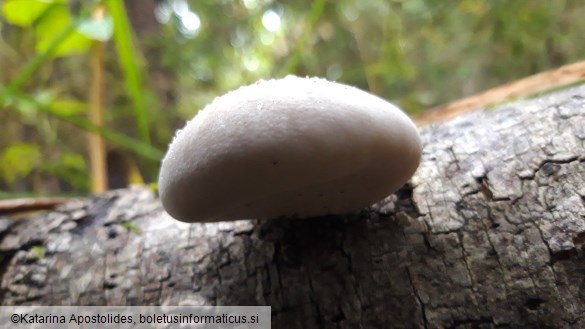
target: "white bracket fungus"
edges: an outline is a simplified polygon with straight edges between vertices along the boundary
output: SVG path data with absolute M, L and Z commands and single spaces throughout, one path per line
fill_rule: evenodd
M 421 156 L 421 142 L 415 125 L 400 109 L 382 99 L 356 88 L 316 78 L 303 78 L 288 76 L 283 79 L 258 82 L 238 89 L 216 99 L 202 110 L 175 136 L 162 163 L 158 186 L 163 206 L 169 214 L 180 221 L 199 222 L 290 216 L 309 217 L 330 214 L 339 214 L 366 207 L 384 198 L 398 189 L 412 176 L 419 164 Z

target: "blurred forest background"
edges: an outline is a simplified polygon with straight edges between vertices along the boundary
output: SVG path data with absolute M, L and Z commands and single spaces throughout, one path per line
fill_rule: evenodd
M 291 74 L 323 77 L 362 88 L 393 102 L 412 114 L 518 78 L 584 59 L 585 2 L 564 0 L 318 0 L 312 1 L 290 0 L 2 0 L 0 11 L 0 199 L 22 195 L 81 195 L 134 183 L 155 183 L 160 160 L 176 129 L 219 94 L 263 78 L 276 78 Z

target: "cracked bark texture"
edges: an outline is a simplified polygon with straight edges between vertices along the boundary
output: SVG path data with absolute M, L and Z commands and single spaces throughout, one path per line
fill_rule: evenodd
M 529 101 L 510 104 L 493 111 L 471 113 L 446 123 L 433 125 L 421 131 L 424 144 L 423 162 L 410 183 L 395 194 L 368 209 L 351 214 L 308 219 L 290 219 L 194 224 L 184 224 L 168 218 L 155 196 L 146 188 L 113 191 L 91 199 L 71 202 L 55 211 L 18 220 L 0 218 L 1 285 L 0 300 L 2 305 L 28 304 L 43 305 L 271 305 L 273 328 L 585 328 L 585 96 L 585 85 Z

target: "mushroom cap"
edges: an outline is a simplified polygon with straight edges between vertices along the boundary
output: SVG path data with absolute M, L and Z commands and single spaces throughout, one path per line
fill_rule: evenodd
M 380 98 L 353 87 L 317 78 L 303 78 L 288 76 L 282 79 L 257 82 L 220 96 L 202 110 L 175 135 L 161 166 L 158 187 L 164 208 L 175 219 L 187 222 L 201 222 L 289 216 L 310 217 L 331 214 L 339 214 L 360 209 L 381 200 L 398 189 L 412 176 L 419 164 L 422 150 L 421 141 L 415 125 L 401 110 Z

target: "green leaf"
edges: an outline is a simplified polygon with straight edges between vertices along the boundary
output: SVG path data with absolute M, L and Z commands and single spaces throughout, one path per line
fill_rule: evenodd
M 310 12 L 309 17 L 308 23 L 305 27 L 300 37 L 295 46 L 295 49 L 291 56 L 286 64 L 286 73 L 296 73 L 301 62 L 303 49 L 309 48 L 310 39 L 311 35 L 323 12 L 325 7 L 325 0 L 318 0 L 313 2 Z
M 71 124 L 89 132 L 94 132 L 98 133 L 115 145 L 122 146 L 147 159 L 155 161 L 159 161 L 165 153 L 147 143 L 142 142 L 103 127 L 98 126 L 83 117 L 74 115 L 67 115 L 55 110 L 51 104 L 45 104 L 40 102 L 38 97 L 33 98 L 29 95 L 21 92 L 9 90 L 3 90 L 0 87 L 0 110 L 3 104 L 28 104 L 27 106 L 35 107 L 35 111 L 48 114 Z
M 41 164 L 42 156 L 38 145 L 23 143 L 17 143 L 9 146 L 0 156 L 0 172 L 5 181 L 12 185 L 17 180 L 25 177 L 31 173 L 36 168 Z
M 104 42 L 109 40 L 112 36 L 114 27 L 113 25 L 113 21 L 111 16 L 106 16 L 103 18 L 98 20 L 96 19 L 87 19 L 82 22 L 78 28 L 78 32 L 91 39 Z
M 7 22 L 11 24 L 23 27 L 31 26 L 36 19 L 50 6 L 51 6 L 53 1 L 25 0 L 6 0 L 2 6 L 2 13 Z
M 14 108 L 20 115 L 28 121 L 32 119 L 34 120 L 38 114 L 37 107 L 29 102 L 23 101 L 19 99 L 10 99 L 5 102 L 5 106 L 10 106 Z
M 64 153 L 60 155 L 60 158 L 59 163 L 64 167 L 71 169 L 75 169 L 77 171 L 82 172 L 86 171 L 87 167 L 84 157 L 79 154 L 73 153 Z
M 38 92 L 28 94 L 36 101 L 33 103 L 16 98 L 10 98 L 10 100 L 14 102 L 12 104 L 6 103 L 5 106 L 11 106 L 17 110 L 23 117 L 28 119 L 35 118 L 38 114 L 38 109 L 39 105 L 46 106 L 50 106 L 56 114 L 64 116 L 79 115 L 85 113 L 88 105 L 84 102 L 82 102 L 69 98 L 57 98 L 48 90 L 42 90 Z
M 55 113 L 65 116 L 76 115 L 80 114 L 85 113 L 88 105 L 86 103 L 66 98 L 61 99 L 56 99 L 51 102 L 51 107 Z
M 56 35 L 60 35 L 64 31 L 68 29 L 73 19 L 70 14 L 66 5 L 59 5 L 53 7 L 42 19 L 35 27 L 35 32 L 37 39 L 36 50 L 40 53 L 46 52 L 52 45 Z M 76 31 L 71 33 L 57 45 L 52 54 L 55 57 L 66 56 L 75 53 L 81 53 L 86 51 L 91 46 L 91 39 Z
M 57 160 L 49 163 L 45 169 L 49 172 L 55 175 L 69 184 L 78 190 L 85 190 L 89 189 L 88 167 L 83 156 L 79 154 L 65 152 L 60 154 Z
M 142 84 L 141 69 L 139 65 L 142 58 L 133 43 L 131 26 L 122 0 L 109 0 L 106 2 L 114 23 L 114 39 L 120 65 L 124 73 L 127 92 L 132 99 L 135 117 L 139 135 L 142 142 L 150 145 L 149 117 L 144 96 L 145 94 Z

